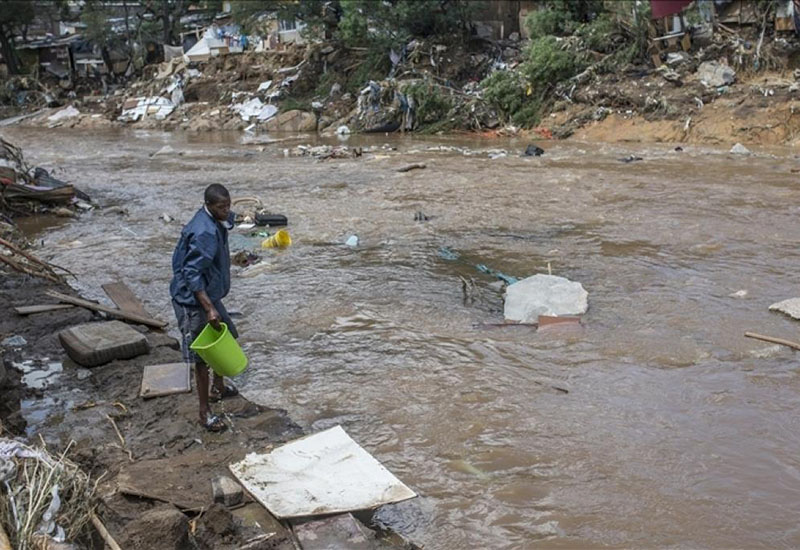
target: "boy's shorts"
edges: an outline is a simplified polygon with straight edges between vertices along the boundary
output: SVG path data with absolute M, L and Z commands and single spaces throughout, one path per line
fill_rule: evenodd
M 203 362 L 195 352 L 190 349 L 191 344 L 205 327 L 207 323 L 205 310 L 201 307 L 186 306 L 178 303 L 173 300 L 172 302 L 181 335 L 181 348 L 183 356 L 183 360 L 188 363 L 192 363 Z M 234 338 L 238 338 L 238 332 L 230 316 L 221 301 L 220 302 L 212 303 Z

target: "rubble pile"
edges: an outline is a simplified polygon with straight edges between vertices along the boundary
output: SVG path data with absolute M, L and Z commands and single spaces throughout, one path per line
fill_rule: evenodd
M 516 133 L 519 128 L 502 126 L 500 116 L 486 99 L 480 82 L 497 70 L 519 74 L 522 82 L 528 42 L 515 34 L 505 40 L 478 39 L 445 44 L 432 40 L 412 39 L 400 51 L 390 50 L 385 56 L 331 42 L 287 46 L 284 50 L 253 51 L 192 60 L 183 55 L 147 68 L 139 80 L 103 95 L 88 95 L 70 100 L 56 110 L 46 109 L 24 116 L 26 124 L 53 127 L 93 128 L 125 125 L 168 130 L 318 133 L 344 136 L 351 133 L 474 131 Z M 647 121 L 677 121 L 686 128 L 673 138 L 686 138 L 705 108 L 719 99 L 746 96 L 760 108 L 794 99 L 800 87 L 790 69 L 791 53 L 798 49 L 796 38 L 785 35 L 759 40 L 757 29 L 741 27 L 739 32 L 725 31 L 697 37 L 690 47 L 664 53 L 658 64 L 619 62 L 613 53 L 593 52 L 580 35 L 559 38 L 559 47 L 593 62 L 584 71 L 562 82 L 554 83 L 542 104 L 544 123 L 532 130 L 543 138 L 565 138 L 612 115 L 625 119 L 642 118 Z M 37 109 L 50 104 L 46 88 L 29 92 Z M 769 77 L 753 85 L 757 74 Z

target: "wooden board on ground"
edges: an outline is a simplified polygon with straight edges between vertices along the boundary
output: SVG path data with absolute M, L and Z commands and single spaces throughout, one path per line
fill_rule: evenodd
M 117 489 L 120 493 L 145 499 L 170 503 L 184 511 L 191 510 L 198 511 L 202 508 L 206 508 L 213 503 L 211 484 L 212 476 L 222 473 L 220 466 L 245 454 L 244 449 L 232 450 L 224 447 L 212 448 L 205 448 L 193 450 L 189 449 L 178 455 L 160 459 L 147 459 L 122 465 L 116 478 L 108 482 Z
M 164 328 L 168 323 L 145 316 L 138 315 L 125 311 L 104 306 L 100 304 L 49 290 L 46 294 L 63 302 L 86 308 L 91 310 L 103 312 L 115 317 L 127 320 L 136 323 L 157 328 Z
M 146 311 L 142 302 L 125 283 L 121 282 L 109 283 L 102 285 L 103 289 L 108 296 L 117 306 L 121 310 L 145 317 L 150 317 L 149 313 Z
M 47 312 L 66 309 L 71 309 L 76 306 L 69 304 L 46 304 L 44 305 L 25 306 L 13 307 L 14 311 L 19 315 L 27 315 Z
M 182 363 L 168 363 L 170 364 L 150 365 L 144 366 L 140 396 L 146 399 L 156 397 L 169 395 L 179 393 L 186 393 L 191 391 L 190 373 L 189 365 Z

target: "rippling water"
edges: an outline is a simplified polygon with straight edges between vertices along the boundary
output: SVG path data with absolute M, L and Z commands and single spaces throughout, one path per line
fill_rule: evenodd
M 797 408 L 800 404 L 799 370 L 793 351 L 742 338 L 747 329 L 798 340 L 796 323 L 766 310 L 769 304 L 798 294 L 800 192 L 793 172 L 799 163 L 787 150 L 742 157 L 708 149 L 564 143 L 550 143 L 543 158 L 470 156 L 426 150 L 440 144 L 522 151 L 526 142 L 488 142 L 379 137 L 399 151 L 377 151 L 359 159 L 320 161 L 282 156 L 295 142 L 245 146 L 235 134 L 188 136 L 155 132 L 75 133 L 13 129 L 5 134 L 24 147 L 29 162 L 59 169 L 54 175 L 76 183 L 102 204 L 120 204 L 131 212 L 127 217 L 95 213 L 44 234 L 42 254 L 78 273 L 81 293 L 104 300 L 99 285 L 119 277 L 129 282 L 153 313 L 172 321 L 169 303 L 170 255 L 181 226 L 200 205 L 203 187 L 212 182 L 227 183 L 235 196 L 260 196 L 272 210 L 288 215 L 294 246 L 282 252 L 268 251 L 261 269 L 236 273 L 227 306 L 245 314 L 237 323 L 252 366 L 241 383 L 248 398 L 285 409 L 310 432 L 339 424 L 421 496 L 382 510 L 379 518 L 427 548 L 790 548 L 800 546 L 800 447 Z M 547 271 L 584 283 L 591 302 L 584 329 L 547 331 L 482 326 L 502 321 L 502 295 L 472 265 L 480 262 L 518 278 Z M 475 280 L 473 300 L 464 300 L 460 276 Z M 436 252 L 444 245 L 462 254 L 459 261 L 444 261 Z M 397 174 L 397 166 L 424 161 L 428 169 Z M 184 154 L 150 157 L 166 144 Z M 362 239 L 357 249 L 342 245 L 351 233 Z M 617 160 L 632 153 L 645 159 L 628 165 Z M 168 225 L 158 218 L 164 212 L 179 221 Z M 413 221 L 422 210 L 431 221 Z

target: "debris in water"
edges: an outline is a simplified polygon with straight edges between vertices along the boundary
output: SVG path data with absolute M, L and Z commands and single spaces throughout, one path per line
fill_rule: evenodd
M 775 311 L 783 313 L 795 319 L 800 320 L 800 297 L 796 297 L 781 301 L 770 305 L 768 309 L 771 311 Z
M 14 335 L 4 339 L 0 344 L 5 347 L 21 347 L 26 345 L 28 343 L 24 337 L 18 335 Z
M 588 310 L 588 294 L 581 284 L 558 276 L 538 274 L 509 285 L 506 291 L 504 314 L 505 320 L 525 323 L 537 323 L 540 315 L 554 316 L 581 315 Z
M 619 161 L 625 163 L 629 163 L 638 161 L 642 161 L 643 159 L 642 157 L 638 157 L 633 155 L 629 155 L 629 156 L 622 158 L 616 159 Z
M 350 235 L 345 242 L 346 245 L 350 247 L 357 247 L 359 243 L 359 239 L 357 235 Z
M 525 156 L 541 156 L 546 152 L 541 148 L 533 144 L 529 144 L 526 149 L 524 153 Z
M 740 143 L 736 143 L 731 149 L 729 152 L 732 154 L 737 154 L 748 155 L 752 152 Z

